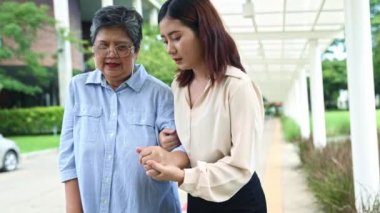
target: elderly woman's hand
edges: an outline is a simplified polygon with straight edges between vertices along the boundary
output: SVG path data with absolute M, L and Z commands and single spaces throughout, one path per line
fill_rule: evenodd
M 159 135 L 159 139 L 161 147 L 168 151 L 171 151 L 175 148 L 180 145 L 180 142 L 176 132 L 176 130 L 166 128 L 162 130 Z
M 147 147 L 138 147 L 136 150 L 139 155 L 139 159 L 141 164 L 145 166 L 147 161 L 149 160 L 153 160 L 162 164 L 165 165 L 169 164 L 170 160 L 170 153 L 161 147 L 159 146 L 149 146 Z

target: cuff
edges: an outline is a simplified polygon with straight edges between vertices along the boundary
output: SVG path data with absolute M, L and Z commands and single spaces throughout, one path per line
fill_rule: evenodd
M 71 169 L 69 170 L 61 171 L 60 176 L 60 178 L 61 182 L 65 182 L 69 180 L 77 178 L 76 170 L 75 169 Z

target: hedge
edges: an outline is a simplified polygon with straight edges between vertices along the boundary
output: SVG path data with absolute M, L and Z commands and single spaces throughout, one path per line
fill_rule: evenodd
M 32 108 L 6 109 L 0 110 L 0 133 L 6 136 L 17 135 L 27 135 L 44 134 L 48 134 L 59 133 L 61 128 L 62 121 L 63 115 L 63 107 L 34 107 Z

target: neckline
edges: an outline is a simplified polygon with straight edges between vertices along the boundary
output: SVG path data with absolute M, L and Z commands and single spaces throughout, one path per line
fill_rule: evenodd
M 188 85 L 186 86 L 187 90 L 185 94 L 186 99 L 188 106 L 190 109 L 191 110 L 195 108 L 202 103 L 205 98 L 206 97 L 208 92 L 211 87 L 211 80 L 209 79 L 206 84 L 201 95 L 196 99 L 192 105 L 191 103 L 190 86 L 191 85 Z

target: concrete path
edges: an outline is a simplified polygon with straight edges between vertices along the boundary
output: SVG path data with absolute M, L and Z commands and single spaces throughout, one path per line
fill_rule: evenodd
M 280 121 L 277 119 L 266 120 L 263 142 L 256 147 L 259 151 L 257 159 L 257 172 L 262 182 L 264 190 L 266 194 L 268 209 L 269 213 L 288 213 L 320 212 L 315 204 L 315 200 L 311 193 L 308 191 L 304 174 L 300 168 L 300 163 L 296 147 L 283 141 Z M 64 189 L 58 178 L 57 158 L 58 154 L 56 149 L 35 154 L 24 156 L 19 169 L 13 172 L 0 173 L 0 213 L 64 213 Z M 186 193 L 180 190 L 180 196 L 182 204 L 186 206 Z
M 57 159 L 57 150 L 51 150 L 49 151 L 45 151 L 38 154 L 26 155 L 28 156 L 22 158 L 22 161 L 18 170 L 11 172 L 4 172 L 0 173 L 0 212 L 5 213 L 64 213 L 64 189 L 62 184 L 60 184 L 58 176 Z
M 266 194 L 268 209 L 268 213 L 306 213 L 304 212 L 312 213 L 321 212 L 314 197 L 307 187 L 305 175 L 302 169 L 300 168 L 301 164 L 298 153 L 298 149 L 295 145 L 285 142 L 283 138 L 281 124 L 279 119 L 271 119 L 266 121 L 265 130 L 265 134 L 263 139 L 263 143 L 267 144 L 267 148 L 262 150 L 267 150 L 267 156 L 263 157 L 266 165 L 260 167 L 265 167 L 262 178 L 263 187 Z

